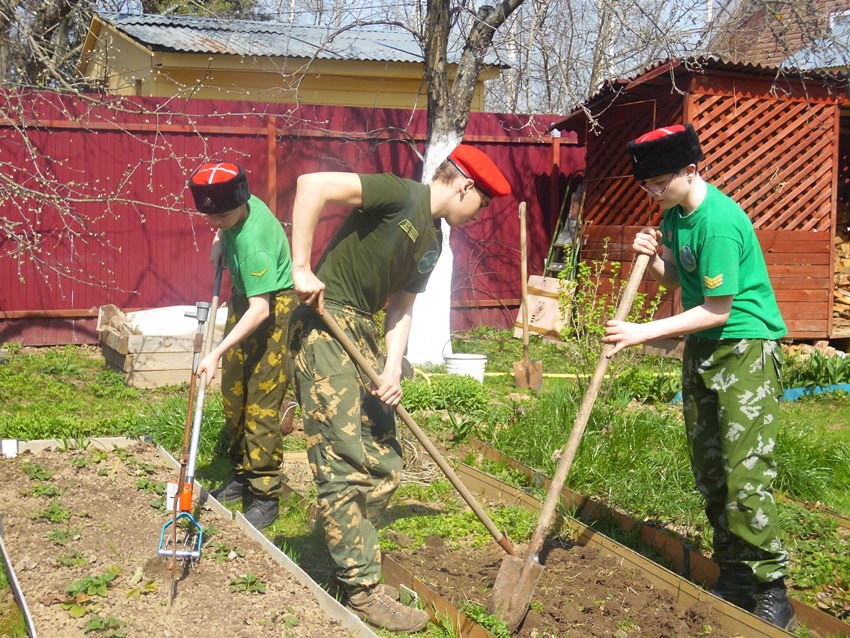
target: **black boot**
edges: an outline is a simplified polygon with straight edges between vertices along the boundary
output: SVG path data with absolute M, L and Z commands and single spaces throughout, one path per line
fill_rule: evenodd
M 793 608 L 787 596 L 787 589 L 782 578 L 767 583 L 759 584 L 754 595 L 754 607 L 753 614 L 765 621 L 783 629 L 791 631 L 798 625 Z
M 241 475 L 236 475 L 227 483 L 217 489 L 210 492 L 210 495 L 223 504 L 229 502 L 242 501 L 245 496 L 249 494 L 248 483 L 246 478 Z
M 268 497 L 255 495 L 250 505 L 244 513 L 245 517 L 256 529 L 261 530 L 272 524 L 277 518 L 279 514 L 279 500 L 276 496 L 272 498 Z
M 713 594 L 747 611 L 752 612 L 754 607 L 754 601 L 753 597 L 756 591 L 756 585 L 752 571 L 747 566 L 736 563 L 720 563 L 720 574 L 715 584 L 709 591 Z

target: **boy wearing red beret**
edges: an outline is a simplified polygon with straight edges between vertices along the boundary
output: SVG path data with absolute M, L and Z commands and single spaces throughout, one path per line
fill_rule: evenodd
M 303 304 L 293 314 L 290 329 L 290 346 L 295 368 L 295 385 L 308 439 L 308 455 L 317 486 L 317 499 L 330 552 L 337 566 L 337 575 L 348 595 L 350 609 L 373 625 L 407 633 L 422 629 L 428 622 L 428 613 L 399 604 L 393 591 L 379 584 L 382 573 L 376 526 L 399 482 L 403 454 L 397 438 L 394 410 L 401 400 L 401 365 L 411 326 L 412 306 L 417 293 L 423 291 L 441 251 L 440 219 L 455 227 L 475 219 L 494 197 L 510 194 L 510 186 L 500 171 L 484 153 L 462 144 L 439 167 L 429 185 L 387 174 L 316 173 L 299 176 L 293 211 L 293 282 Z M 314 272 L 310 261 L 314 230 L 324 206 L 333 201 L 353 208 L 329 243 Z M 320 315 L 329 312 L 380 374 L 381 387 L 371 387 L 324 325 Z M 386 307 L 386 357 L 381 351 L 373 315 Z
M 657 339 L 684 335 L 683 375 L 683 405 L 689 451 L 697 488 L 705 499 L 707 516 L 713 528 L 714 560 L 720 564 L 720 576 L 712 592 L 781 628 L 791 630 L 797 622 L 784 585 L 788 560 L 780 542 L 777 510 L 771 486 L 777 472 L 774 457 L 780 387 L 781 350 L 778 340 L 787 333 L 768 276 L 765 261 L 750 219 L 735 202 L 700 177 L 696 164 L 704 158 L 696 132 L 689 123 L 656 129 L 627 144 L 634 175 L 641 187 L 664 211 L 660 229 L 646 228 L 636 235 L 633 251 L 651 256 L 649 271 L 666 288 L 681 287 L 682 314 L 641 324 L 609 320 L 603 341 L 616 345 L 611 351 Z
M 226 426 L 231 439 L 229 453 L 235 476 L 225 485 L 211 493 L 221 501 L 242 500 L 246 519 L 259 530 L 265 528 L 277 518 L 282 488 L 283 437 L 279 412 L 291 375 L 285 344 L 286 331 L 291 312 L 299 304 L 293 290 L 289 244 L 281 223 L 261 200 L 251 194 L 245 173 L 237 163 L 205 163 L 191 174 L 189 185 L 197 208 L 217 230 L 211 252 L 212 263 L 225 262 L 233 283 L 224 338 L 198 365 L 198 375 L 206 373 L 208 382 L 212 380 L 223 357 L 221 386 Z

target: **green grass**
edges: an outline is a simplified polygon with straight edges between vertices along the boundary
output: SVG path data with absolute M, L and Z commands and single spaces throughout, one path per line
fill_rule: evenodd
M 13 598 L 7 573 L 4 564 L 0 561 L 0 636 L 12 638 L 24 637 L 28 635 L 23 614 Z

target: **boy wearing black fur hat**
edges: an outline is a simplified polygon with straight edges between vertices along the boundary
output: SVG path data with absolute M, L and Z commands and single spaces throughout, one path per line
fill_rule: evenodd
M 237 163 L 206 163 L 191 174 L 189 185 L 197 208 L 217 231 L 212 245 L 211 259 L 215 265 L 226 263 L 233 284 L 224 339 L 198 365 L 198 375 L 206 373 L 208 381 L 212 380 L 223 356 L 221 385 L 226 425 L 231 441 L 229 452 L 234 472 L 232 480 L 211 494 L 221 501 L 242 500 L 246 517 L 258 530 L 267 527 L 277 518 L 283 484 L 281 470 L 283 454 L 279 411 L 292 375 L 284 341 L 290 315 L 299 302 L 293 290 L 289 243 L 281 224 L 262 201 L 251 194 L 245 173 Z
M 714 560 L 720 564 L 720 575 L 713 592 L 781 628 L 792 629 L 797 623 L 784 586 L 788 559 L 780 544 L 777 512 L 771 485 L 776 473 L 773 451 L 776 442 L 781 351 L 778 341 L 787 332 L 771 286 L 764 259 L 750 219 L 735 202 L 700 177 L 696 164 L 704 158 L 696 132 L 690 124 L 656 129 L 627 144 L 634 175 L 641 187 L 664 211 L 660 229 L 645 228 L 635 236 L 633 251 L 652 256 L 648 269 L 654 278 L 667 288 L 681 287 L 683 313 L 641 324 L 609 320 L 603 341 L 614 344 L 611 354 L 622 348 L 652 340 L 684 335 L 683 375 L 683 405 L 689 451 L 696 484 L 706 503 L 706 514 L 713 527 Z

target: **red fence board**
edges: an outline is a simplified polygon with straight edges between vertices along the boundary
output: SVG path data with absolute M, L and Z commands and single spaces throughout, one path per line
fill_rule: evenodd
M 184 181 L 193 168 L 207 159 L 229 157 L 244 164 L 253 191 L 268 202 L 288 231 L 296 176 L 313 170 L 388 171 L 418 179 L 426 125 L 424 113 L 385 109 L 367 109 L 183 100 L 58 95 L 46 92 L 0 93 L 0 185 L 9 195 L 0 199 L 0 214 L 8 223 L 0 227 L 0 343 L 12 340 L 35 344 L 95 341 L 93 317 L 98 307 L 109 302 L 130 309 L 192 303 L 210 297 L 212 276 L 208 260 L 211 233 L 202 217 L 194 213 Z M 476 224 L 452 232 L 454 259 L 452 328 L 458 330 L 482 324 L 505 328 L 513 325 L 520 288 L 518 202 L 528 202 L 529 273 L 541 272 L 568 183 L 583 170 L 583 149 L 562 139 L 556 141 L 544 132 L 555 118 L 472 113 L 464 139 L 490 154 L 512 183 L 513 195 L 496 200 Z M 41 236 L 43 251 L 30 260 L 9 233 L 17 225 Z M 316 259 L 346 211 L 340 209 L 322 219 L 313 244 Z M 502 308 L 481 302 L 504 301 Z

